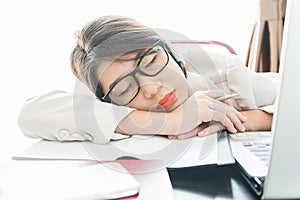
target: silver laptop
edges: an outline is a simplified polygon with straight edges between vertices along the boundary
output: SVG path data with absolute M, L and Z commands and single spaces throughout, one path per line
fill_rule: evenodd
M 300 80 L 300 12 L 300 1 L 294 0 L 287 0 L 287 5 L 284 29 L 282 46 L 280 67 L 281 79 L 281 84 L 277 100 L 277 111 L 273 117 L 272 132 L 267 132 L 253 133 L 260 136 L 257 138 L 251 138 L 245 139 L 245 134 L 240 138 L 231 139 L 231 148 L 241 172 L 255 192 L 263 199 L 275 199 L 300 198 L 300 117 L 300 89 L 297 84 Z

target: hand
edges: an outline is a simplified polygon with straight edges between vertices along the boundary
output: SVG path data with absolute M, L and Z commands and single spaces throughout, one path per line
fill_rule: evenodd
M 247 119 L 232 106 L 215 99 L 225 94 L 221 91 L 213 91 L 205 92 L 197 91 L 185 102 L 180 106 L 171 112 L 176 116 L 181 118 L 176 121 L 180 122 L 181 126 L 179 130 L 182 133 L 196 132 L 195 127 L 197 127 L 204 122 L 208 122 L 213 121 L 218 122 L 230 132 L 235 133 L 238 131 L 245 131 L 243 124 Z M 214 125 L 211 130 L 219 129 L 222 127 L 219 125 Z
M 202 137 L 209 135 L 221 130 L 224 130 L 225 128 L 221 123 L 217 122 L 205 122 L 203 123 L 191 131 L 189 132 L 178 135 L 177 136 L 177 137 L 174 135 L 168 135 L 168 138 L 171 139 L 178 138 L 176 139 L 186 139 L 197 136 Z
M 200 130 L 199 130 L 197 134 L 199 137 L 203 137 L 209 135 L 218 131 L 226 129 L 221 123 L 217 122 L 211 122 L 208 126 L 204 127 Z
M 198 134 L 199 126 L 195 128 L 191 131 L 186 133 L 185 133 L 177 135 L 168 135 L 168 139 L 176 139 L 174 138 L 181 139 L 186 139 L 196 136 Z M 203 125 L 205 124 L 204 122 Z

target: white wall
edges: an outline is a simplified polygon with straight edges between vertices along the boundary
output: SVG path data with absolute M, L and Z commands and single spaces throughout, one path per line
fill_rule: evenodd
M 150 27 L 167 29 L 176 31 L 196 40 L 210 39 L 223 41 L 229 44 L 235 49 L 243 60 L 245 57 L 251 33 L 256 17 L 256 1 L 250 0 L 194 0 L 187 0 L 177 3 L 173 0 L 166 1 L 160 0 L 143 1 L 139 0 L 113 0 L 99 1 L 83 0 L 79 1 L 73 0 L 68 1 L 58 0 L 41 1 L 25 0 L 0 1 L 0 30 L 1 74 L 0 83 L 1 99 L 0 112 L 1 120 L 0 159 L 11 154 L 29 140 L 21 134 L 16 122 L 18 113 L 25 99 L 56 89 L 60 89 L 72 92 L 74 82 L 74 78 L 69 69 L 69 53 L 75 41 L 74 32 L 82 27 L 87 21 L 103 15 L 114 14 L 132 17 Z

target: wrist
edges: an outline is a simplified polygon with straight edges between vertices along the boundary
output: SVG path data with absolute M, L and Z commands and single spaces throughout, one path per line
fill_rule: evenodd
M 195 125 L 193 118 L 192 120 L 191 117 L 187 117 L 192 114 L 190 113 L 184 113 L 184 111 L 182 107 L 179 107 L 177 108 L 171 112 L 168 112 L 167 115 L 167 119 L 165 129 L 169 133 L 176 135 L 192 131 L 194 128 L 198 126 L 197 122 Z
M 173 111 L 174 112 L 170 112 L 166 113 L 166 122 L 164 127 L 162 131 L 166 134 L 178 135 L 179 133 L 180 128 L 181 124 L 179 120 L 179 118 L 178 113 Z
M 272 122 L 272 116 L 274 115 L 265 112 L 261 110 L 250 110 L 248 111 L 242 111 L 241 113 L 245 116 L 247 117 L 247 121 L 244 124 L 244 125 L 246 129 L 245 131 L 267 131 L 271 130 Z

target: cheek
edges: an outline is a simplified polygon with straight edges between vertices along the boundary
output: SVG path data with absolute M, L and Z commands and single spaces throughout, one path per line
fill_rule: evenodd
M 188 90 L 187 84 L 187 80 L 183 72 L 176 62 L 175 61 L 170 63 L 169 64 L 171 65 L 167 66 L 166 70 L 164 70 L 164 74 L 163 76 L 166 82 L 166 83 L 170 83 L 171 87 L 177 87 L 173 89 L 177 89 L 183 92 Z
M 147 105 L 146 101 L 142 98 L 140 92 L 130 104 L 128 104 L 128 107 L 134 108 L 140 110 L 148 110 L 146 106 Z
M 176 76 L 178 78 L 185 78 L 183 70 L 181 68 L 174 59 L 170 59 L 170 60 L 164 71 L 165 72 L 169 74 L 170 75 Z
M 156 97 L 150 100 L 151 99 L 145 99 L 141 93 L 139 93 L 136 97 L 128 106 L 132 108 L 134 108 L 139 110 L 148 111 L 153 111 L 157 110 L 157 106 L 158 106 Z
M 181 104 L 188 99 L 189 95 L 188 92 L 188 88 L 184 85 L 186 84 L 182 84 L 178 87 L 180 87 L 178 90 L 178 100 L 180 104 Z

